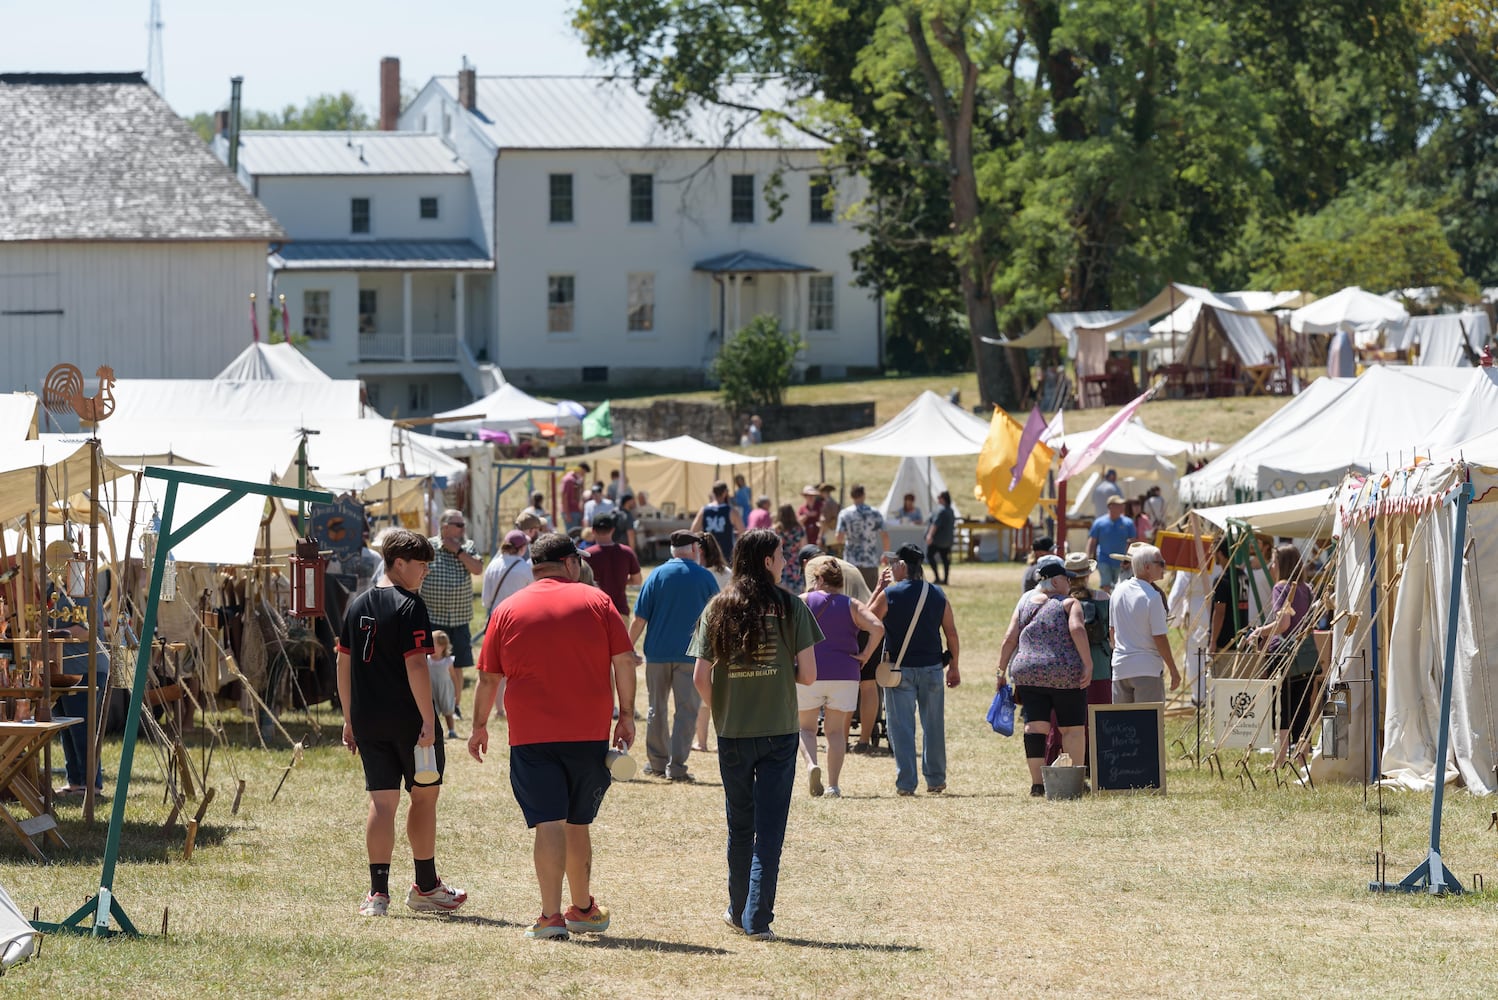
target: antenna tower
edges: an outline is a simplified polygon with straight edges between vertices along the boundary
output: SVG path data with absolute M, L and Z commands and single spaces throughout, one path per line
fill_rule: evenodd
M 149 40 L 146 78 L 149 85 L 161 96 L 165 96 L 164 59 L 162 34 L 164 26 L 161 16 L 161 0 L 151 0 L 150 17 L 147 27 Z

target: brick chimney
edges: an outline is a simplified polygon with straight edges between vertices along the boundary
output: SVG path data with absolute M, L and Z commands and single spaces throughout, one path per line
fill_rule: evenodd
M 457 77 L 458 101 L 461 106 L 470 112 L 476 110 L 476 69 L 469 65 L 466 57 L 464 57 L 463 66 L 460 70 Z
M 400 60 L 396 57 L 383 57 L 380 63 L 380 84 L 379 129 L 386 131 L 396 131 L 401 102 L 400 91 Z
M 230 113 L 227 109 L 216 111 L 214 115 L 214 134 L 227 136 L 229 131 Z

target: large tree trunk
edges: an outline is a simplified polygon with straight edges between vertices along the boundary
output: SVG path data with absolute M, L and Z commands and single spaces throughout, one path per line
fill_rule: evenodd
M 1017 379 L 1005 350 L 986 342 L 999 340 L 996 304 L 993 293 L 994 265 L 986 251 L 981 220 L 981 202 L 976 180 L 973 140 L 978 69 L 970 57 L 960 27 L 954 32 L 938 17 L 932 21 L 932 31 L 956 60 L 962 77 L 955 106 L 929 48 L 921 15 L 912 10 L 907 16 L 907 30 L 936 115 L 944 131 L 948 149 L 953 227 L 953 252 L 967 315 L 981 402 L 986 406 L 998 405 L 1010 410 L 1018 406 Z

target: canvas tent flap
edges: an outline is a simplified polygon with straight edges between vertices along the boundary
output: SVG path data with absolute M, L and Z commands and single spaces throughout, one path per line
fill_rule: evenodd
M 708 500 L 713 483 L 718 480 L 730 481 L 734 474 L 743 474 L 753 493 L 778 500 L 779 461 L 777 457 L 747 455 L 720 448 L 688 436 L 656 441 L 627 441 L 586 455 L 595 479 L 608 482 L 612 470 L 621 470 L 629 490 L 634 493 L 646 492 L 652 505 L 658 508 L 670 503 L 680 515 L 695 509 Z
M 38 399 L 34 394 L 22 392 L 16 392 L 7 394 L 0 394 L 0 443 L 8 444 L 12 442 L 37 438 L 38 427 Z
M 1031 329 L 1018 337 L 1004 341 L 1002 346 L 1038 349 L 1066 347 L 1069 356 L 1074 356 L 1076 342 L 1075 335 L 1077 330 L 1109 326 L 1131 315 L 1132 311 L 1080 311 L 1061 313 L 1050 313 Z M 1144 336 L 1147 332 L 1141 323 L 1118 330 L 1122 334 Z
M 219 380 L 238 381 L 274 380 L 300 382 L 327 382 L 333 380 L 290 343 L 268 344 L 256 342 L 251 344 L 214 378 Z
M 201 418 L 213 420 L 272 419 L 316 427 L 328 420 L 349 420 L 361 417 L 361 384 L 356 380 L 328 380 L 320 382 L 195 380 L 187 379 L 138 379 L 117 381 L 113 393 L 117 405 L 111 418 L 100 425 L 101 429 L 139 421 L 168 421 L 185 422 Z
M 949 489 L 939 469 L 927 459 L 906 456 L 901 460 L 886 495 L 877 508 L 887 517 L 892 517 L 903 508 L 903 497 L 907 492 L 915 495 L 917 504 L 927 522 L 936 505 L 936 496 Z M 954 513 L 961 516 L 954 503 Z
M 12 442 L 0 451 L 0 522 L 19 518 L 38 507 L 38 477 L 44 477 L 45 500 L 49 503 L 61 502 L 90 487 L 90 446 L 84 441 L 64 441 L 53 439 Z M 126 471 L 109 459 L 108 455 L 100 454 L 100 479 L 118 476 Z
M 861 437 L 828 446 L 827 450 L 843 453 L 899 457 L 913 456 L 934 457 L 979 454 L 988 433 L 988 422 L 942 398 L 927 389 L 890 421 Z
M 1337 489 L 1321 490 L 1258 501 L 1213 507 L 1194 508 L 1193 513 L 1219 528 L 1226 528 L 1229 521 L 1244 521 L 1261 533 L 1294 538 L 1331 538 L 1335 522 Z
M 1341 330 L 1352 332 L 1399 324 L 1408 319 L 1408 312 L 1398 303 L 1354 286 L 1349 286 L 1329 296 L 1317 300 L 1290 313 L 1291 328 L 1298 333 L 1331 333 Z
M 1476 311 L 1465 313 L 1412 317 L 1406 326 L 1406 339 L 1420 344 L 1418 364 L 1424 367 L 1471 367 L 1471 356 L 1480 355 L 1483 345 L 1492 337 L 1492 329 L 1487 312 Z M 1464 342 L 1468 350 L 1463 350 Z

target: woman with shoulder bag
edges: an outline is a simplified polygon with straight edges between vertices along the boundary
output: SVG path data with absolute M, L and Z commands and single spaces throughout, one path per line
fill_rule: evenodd
M 1311 689 L 1318 659 L 1309 614 L 1313 598 L 1310 587 L 1301 579 L 1301 556 L 1295 545 L 1285 544 L 1276 547 L 1274 560 L 1275 580 L 1267 624 L 1255 629 L 1252 635 L 1253 643 L 1265 650 L 1270 672 L 1283 671 L 1279 694 L 1279 717 L 1283 727 L 1278 731 L 1273 766 L 1277 769 L 1286 763 L 1291 742 L 1299 742 L 1308 727 L 1311 713 Z
M 1068 596 L 1080 603 L 1092 658 L 1091 680 L 1085 691 L 1087 705 L 1112 703 L 1112 673 L 1111 664 L 1112 648 L 1109 638 L 1110 594 L 1092 589 L 1089 584 L 1097 563 L 1082 552 L 1073 552 L 1066 557 L 1064 564 L 1069 580 Z M 1059 723 L 1053 710 L 1046 748 L 1046 763 L 1053 763 L 1063 750 Z M 1083 737 L 1084 757 L 1074 763 L 1087 764 L 1090 748 L 1087 729 L 1084 723 Z
M 996 686 L 1003 686 L 1012 672 L 1017 700 L 1023 709 L 1025 756 L 1031 780 L 1030 795 L 1043 796 L 1042 771 L 1047 736 L 1052 729 L 1051 714 L 1054 710 L 1064 750 L 1079 765 L 1085 752 L 1087 690 L 1092 681 L 1092 656 L 1080 601 L 1067 596 L 1071 581 L 1063 564 L 1049 564 L 1041 568 L 1036 588 L 1023 597 L 1012 618 L 1001 647 Z

